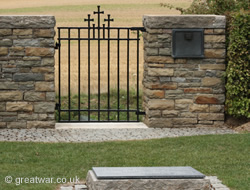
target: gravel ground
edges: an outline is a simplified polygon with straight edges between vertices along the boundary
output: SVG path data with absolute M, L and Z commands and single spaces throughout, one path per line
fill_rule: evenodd
M 89 142 L 93 142 L 112 141 L 123 140 L 121 141 L 130 140 L 157 139 L 167 137 L 192 136 L 200 135 L 215 134 L 231 134 L 238 133 L 233 130 L 226 128 L 166 128 L 162 129 L 156 128 L 123 128 L 119 129 L 115 128 L 116 129 L 0 129 L 0 141 L 11 141 L 34 142 Z

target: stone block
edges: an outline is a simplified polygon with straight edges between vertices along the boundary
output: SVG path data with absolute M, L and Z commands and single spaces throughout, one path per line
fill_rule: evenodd
M 8 117 L 3 117 L 2 120 L 4 122 L 16 122 L 17 120 L 17 116 L 6 116 Z
M 50 74 L 46 73 L 44 74 L 45 78 L 45 81 L 54 81 L 54 73 Z
M 198 120 L 204 120 L 209 121 L 213 120 L 218 121 L 224 121 L 224 114 L 222 113 L 202 113 L 198 114 Z
M 163 43 L 170 43 L 172 39 L 172 35 L 168 34 L 160 34 L 162 35 L 158 35 L 158 42 Z
M 197 124 L 198 122 L 196 118 L 174 118 L 173 121 L 174 124 L 177 125 L 182 125 L 193 124 Z
M 169 110 L 174 109 L 174 100 L 157 99 L 156 99 L 152 99 L 148 101 L 148 108 L 151 109 L 167 110 L 167 109 Z
M 54 48 L 49 48 L 33 47 L 27 47 L 26 50 L 26 56 L 37 56 L 46 57 L 46 56 L 50 57 L 54 56 L 55 51 Z
M 169 48 L 160 48 L 159 51 L 159 55 L 166 56 L 170 56 L 171 54 L 171 49 Z
M 169 82 L 165 83 L 147 83 L 143 85 L 146 87 L 152 89 L 164 89 L 173 90 L 177 89 L 177 83 Z
M 23 120 L 28 121 L 37 120 L 38 118 L 38 114 L 30 113 L 19 113 L 18 116 L 18 120 Z
M 225 64 L 200 64 L 199 67 L 201 70 L 220 70 L 224 71 L 226 68 Z
M 22 36 L 32 35 L 33 32 L 32 29 L 14 29 L 13 31 L 13 35 Z
M 170 94 L 183 94 L 183 90 L 179 89 L 175 90 L 167 90 L 165 91 L 166 97 Z
M 179 111 L 173 110 L 163 110 L 162 113 L 163 118 L 164 117 L 169 117 L 167 118 L 173 117 L 177 117 L 179 113 Z
M 17 112 L 0 112 L 0 116 L 17 116 Z
M 4 102 L 0 102 L 0 112 L 5 111 L 6 105 L 6 103 Z
M 170 63 L 174 63 L 174 59 L 172 57 L 168 56 L 147 56 L 145 60 L 146 62 L 151 63 L 165 63 L 163 64 Z
M 224 111 L 224 105 L 210 105 L 210 112 L 215 113 L 223 113 Z
M 41 61 L 39 60 L 30 60 L 22 61 L 24 60 L 20 61 L 17 61 L 16 65 L 18 65 L 16 66 L 22 68 L 25 67 L 34 67 L 41 66 Z
M 37 61 L 41 60 L 41 57 L 35 56 L 24 56 L 23 59 L 25 61 Z
M 46 94 L 42 92 L 37 92 L 27 91 L 29 92 L 25 92 L 24 95 L 24 100 L 28 101 L 28 102 L 43 101 L 45 100 Z
M 54 92 L 55 88 L 54 82 L 36 82 L 35 85 L 35 90 L 41 92 L 41 91 L 50 92 Z
M 226 52 L 226 50 L 224 49 L 205 49 L 204 52 L 205 57 L 208 58 L 225 58 Z
M 196 93 L 194 94 L 199 93 L 212 93 L 212 89 L 210 88 L 185 88 L 184 91 L 184 93 Z
M 172 189 L 180 190 L 178 189 L 192 190 L 196 189 L 203 190 L 210 190 L 210 180 L 203 177 L 193 177 L 185 177 L 185 175 L 180 175 L 184 177 L 153 177 L 141 177 L 137 177 L 109 178 L 100 177 L 97 171 L 92 172 L 95 168 L 93 170 L 89 171 L 86 180 L 89 190 L 112 190 L 110 189 L 117 190 L 138 190 L 143 189 L 147 190 L 151 189 L 162 190 L 174 190 Z M 143 173 L 150 173 L 154 174 L 158 172 L 155 171 L 149 172 L 145 168 Z M 130 175 L 135 173 L 136 169 L 129 172 Z M 171 171 L 171 175 L 176 175 L 174 171 Z M 120 171 L 124 174 L 125 172 L 124 170 Z M 119 175 L 119 171 L 114 174 Z M 168 171 L 166 168 L 164 171 Z M 156 170 L 159 171 L 160 169 Z
M 7 47 L 0 47 L 0 56 L 4 56 L 8 55 L 9 51 Z
M 43 47 L 50 47 L 54 48 L 55 44 L 55 41 L 52 39 L 42 39 L 40 42 L 40 46 Z
M 12 40 L 10 39 L 4 39 L 0 40 L 0 46 L 6 46 L 4 47 L 8 46 L 6 47 L 12 46 Z
M 53 121 L 27 121 L 27 127 L 28 129 L 33 128 L 55 128 L 55 122 Z
M 34 112 L 37 113 L 54 113 L 55 109 L 55 103 L 53 102 L 38 102 L 34 104 Z
M 145 52 L 147 55 L 148 56 L 157 56 L 159 52 L 158 53 L 158 48 L 145 48 Z
M 13 56 L 24 56 L 25 54 L 25 48 L 23 47 L 11 47 L 10 50 L 10 54 L 8 55 Z
M 149 63 L 148 66 L 149 67 L 162 68 L 164 68 L 165 64 L 153 63 Z
M 46 100 L 49 101 L 55 101 L 55 95 L 56 97 L 55 92 L 47 92 L 46 95 Z
M 8 82 L 0 82 L 0 90 L 17 90 L 18 88 L 19 87 L 17 83 L 13 82 L 6 81 Z
M 149 98 L 156 98 L 154 99 L 160 98 L 164 98 L 165 97 L 165 93 L 164 90 L 155 90 L 145 89 L 143 92 L 145 96 L 147 96 Z
M 10 29 L 0 29 L 0 36 L 8 36 L 12 35 L 12 30 Z
M 33 111 L 33 105 L 26 102 L 7 102 L 6 105 L 6 111 L 11 112 L 23 111 L 24 112 L 29 112 Z
M 176 98 L 175 103 L 180 104 L 192 104 L 193 102 L 193 100 L 191 99 L 177 99 Z
M 205 29 L 204 32 L 204 34 L 213 34 L 214 30 L 212 29 Z
M 13 75 L 13 80 L 17 82 L 21 82 L 34 81 L 43 81 L 44 79 L 44 75 L 39 73 L 17 73 Z
M 189 111 L 192 112 L 209 112 L 209 106 L 207 105 L 200 105 L 194 104 L 189 106 Z
M 184 118 L 197 118 L 198 113 L 197 115 L 197 113 L 183 112 L 182 112 L 179 117 Z
M 55 24 L 55 17 L 53 16 L 1 16 L 1 24 L 0 28 L 8 29 L 15 28 L 19 28 L 19 29 L 23 28 L 27 28 L 28 25 L 30 29 L 31 28 L 54 28 Z
M 15 39 L 17 40 L 13 40 L 13 44 L 14 46 L 29 47 L 39 47 L 40 45 L 40 41 L 37 39 Z
M 214 29 L 214 34 L 225 34 L 225 29 Z
M 151 76 L 160 76 L 158 77 L 163 76 L 173 76 L 174 72 L 174 69 L 166 68 L 148 68 L 148 75 Z
M 144 122 L 148 127 L 157 128 L 164 128 L 173 127 L 173 123 L 172 118 L 146 118 L 144 121 Z
M 204 38 L 204 42 L 207 43 L 225 43 L 226 39 L 225 40 L 225 35 L 205 35 Z
M 0 122 L 0 128 L 6 128 L 7 127 L 7 123 L 5 122 Z
M 27 123 L 23 121 L 19 121 L 17 122 L 8 122 L 7 124 L 7 128 L 14 129 L 25 129 L 27 127 Z
M 54 71 L 54 67 L 35 67 L 30 70 L 34 73 L 53 73 Z
M 179 104 L 175 103 L 175 109 L 178 110 L 182 110 L 183 111 L 188 110 L 189 104 Z
M 34 29 L 34 36 L 37 37 L 49 37 L 53 38 L 55 34 L 54 29 Z
M 224 104 L 225 100 L 225 96 L 223 95 L 198 95 L 197 97 L 196 95 L 195 102 L 197 104 Z
M 150 28 L 151 29 L 160 29 L 181 28 L 201 28 L 212 29 L 217 28 L 222 29 L 220 28 L 225 28 L 226 24 L 226 20 L 225 16 L 211 15 L 175 15 L 171 16 L 161 15 L 153 16 L 155 15 L 144 15 L 143 18 L 143 25 L 146 29 Z
M 42 60 L 42 64 L 41 65 L 45 67 L 48 66 L 54 67 L 55 63 L 54 57 L 50 58 L 43 58 Z
M 34 90 L 35 88 L 34 82 L 32 81 L 28 82 L 19 82 L 19 89 L 22 90 Z
M 215 124 L 214 123 L 213 121 L 208 121 L 204 120 L 202 121 L 198 121 L 198 124 L 211 125 Z
M 206 77 L 202 79 L 202 86 L 207 87 L 211 87 L 215 86 L 222 85 L 222 80 L 220 78 L 210 77 Z M 207 91 L 206 93 L 208 93 Z
M 147 109 L 146 114 L 149 118 L 154 117 L 161 117 L 161 111 L 159 110 L 148 110 Z
M 23 93 L 19 91 L 0 91 L 0 101 L 18 101 L 23 99 Z

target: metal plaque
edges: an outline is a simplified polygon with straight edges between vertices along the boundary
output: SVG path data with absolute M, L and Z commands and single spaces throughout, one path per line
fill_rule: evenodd
M 203 58 L 204 56 L 204 30 L 202 29 L 173 29 L 172 38 L 172 56 L 175 58 Z
M 202 179 L 206 176 L 203 174 L 191 167 L 93 167 L 92 169 L 98 179 Z

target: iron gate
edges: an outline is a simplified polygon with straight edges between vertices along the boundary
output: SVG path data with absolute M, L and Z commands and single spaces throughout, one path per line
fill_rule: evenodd
M 145 29 L 142 27 L 111 27 L 110 25 L 113 20 L 109 15 L 103 20 L 100 18 L 104 11 L 100 11 L 100 6 L 97 6 L 97 10 L 92 13 L 97 15 L 97 25 L 90 23 L 95 21 L 88 13 L 88 18 L 83 20 L 89 25 L 86 27 L 58 27 L 58 40 L 56 44 L 56 49 L 58 49 L 58 94 L 56 107 L 57 113 L 57 121 L 62 122 L 138 122 L 140 115 L 145 114 L 140 109 L 139 63 L 140 47 L 139 43 L 141 34 Z M 121 43 L 126 43 L 126 56 L 121 56 Z M 111 49 L 115 44 L 115 57 L 111 56 Z M 131 78 L 134 78 L 135 88 L 131 90 Z M 121 68 L 121 61 L 126 62 L 126 68 Z M 131 75 L 131 64 L 136 65 Z M 126 72 L 126 77 L 122 79 L 121 72 Z M 96 85 L 97 89 L 93 90 L 92 83 L 97 83 Z M 78 87 L 73 90 L 72 85 L 76 83 Z M 133 59 L 129 54 L 134 54 Z M 132 42 L 134 46 L 131 51 Z M 105 51 L 106 55 L 101 57 Z M 115 66 L 115 70 L 110 70 Z M 121 86 L 121 82 L 126 85 Z M 71 58 L 74 54 L 75 58 Z M 66 57 L 62 58 L 63 54 Z M 96 79 L 93 79 L 97 74 Z M 67 74 L 64 73 L 65 69 Z

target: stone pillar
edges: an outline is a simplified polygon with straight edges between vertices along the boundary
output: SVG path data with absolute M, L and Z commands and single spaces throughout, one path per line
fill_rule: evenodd
M 54 110 L 55 110 L 54 64 L 54 33 L 55 20 L 54 16 L 0 16 L 0 128 L 54 128 L 55 124 Z
M 224 16 L 206 15 L 181 15 L 179 16 L 144 16 L 143 23 L 146 30 L 144 34 L 144 45 L 145 55 L 144 66 L 143 91 L 144 93 L 143 104 L 146 114 L 144 121 L 149 127 L 190 127 L 213 126 L 219 126 L 224 123 L 224 111 L 225 91 L 223 78 L 223 74 L 225 70 L 225 27 L 226 21 Z M 175 59 L 172 55 L 172 29 L 195 29 L 204 29 L 204 58 L 189 58 Z

